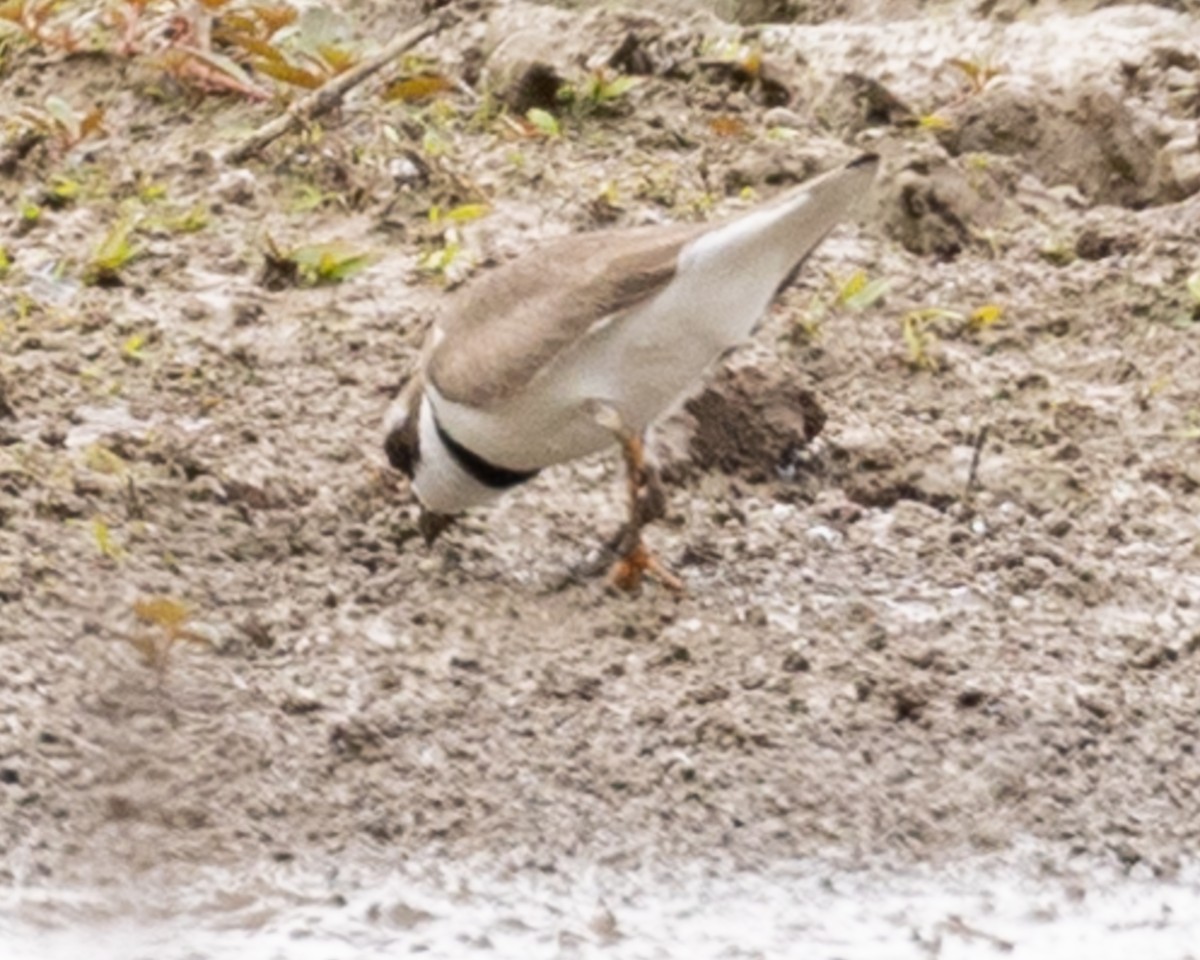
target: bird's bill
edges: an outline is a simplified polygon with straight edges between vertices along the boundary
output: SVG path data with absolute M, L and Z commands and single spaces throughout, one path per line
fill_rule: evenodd
M 434 512 L 421 507 L 418 519 L 418 529 L 427 546 L 432 546 L 442 533 L 456 522 L 455 515 Z

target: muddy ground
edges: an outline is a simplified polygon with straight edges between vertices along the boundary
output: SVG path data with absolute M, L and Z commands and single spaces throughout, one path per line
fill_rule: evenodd
M 0 300 L 0 883 L 98 887 L 217 866 L 252 872 L 264 864 L 460 861 L 551 872 L 585 861 L 621 870 L 703 861 L 764 870 L 795 857 L 926 864 L 1022 848 L 1050 876 L 1095 861 L 1171 878 L 1200 844 L 1200 303 L 1187 282 L 1200 268 L 1200 21 L 1195 5 L 831 4 L 790 11 L 797 25 L 740 24 L 680 6 L 502 4 L 461 4 L 459 22 L 418 49 L 460 86 L 429 103 L 383 102 L 370 82 L 317 131 L 285 137 L 242 167 L 224 167 L 219 153 L 282 108 L 184 88 L 142 57 L 57 54 L 10 43 L 0 61 L 0 102 L 11 147 L 19 113 L 57 94 L 78 110 L 105 107 L 103 130 L 68 150 L 47 141 L 3 157 L 0 244 L 11 258 Z M 662 434 L 671 510 L 651 539 L 689 586 L 681 598 L 650 585 L 633 598 L 566 576 L 621 520 L 621 484 L 612 456 L 551 471 L 426 549 L 403 480 L 385 468 L 379 425 L 448 286 L 550 234 L 725 214 L 870 147 L 886 166 L 857 220 L 830 237 L 749 344 Z M 537 97 L 511 80 L 534 62 L 575 83 L 608 61 L 641 81 L 608 103 L 562 108 L 557 136 L 494 109 L 484 89 Z M 295 285 L 264 266 L 271 243 L 284 251 L 316 237 L 373 251 L 373 266 L 337 285 Z M 139 257 L 98 286 L 84 282 L 94 248 L 122 217 L 136 222 Z M 360 35 L 380 43 L 420 17 L 417 5 L 348 3 L 343 10 Z M 154 596 L 190 610 L 185 636 L 163 655 L 172 626 L 143 615 Z M 858 310 L 841 294 L 857 269 L 887 290 Z M 55 208 L 46 192 L 56 174 L 81 188 Z M 478 203 L 487 214 L 461 223 L 428 215 Z M 176 219 L 199 208 L 206 225 L 186 233 Z

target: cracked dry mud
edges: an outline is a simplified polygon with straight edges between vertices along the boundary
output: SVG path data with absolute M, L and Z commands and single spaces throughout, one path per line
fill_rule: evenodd
M 663 3 L 638 11 L 467 4 L 462 23 L 421 48 L 458 77 L 533 59 L 570 78 L 635 34 L 648 75 L 608 113 L 564 123 L 563 137 L 536 140 L 465 121 L 475 105 L 449 96 L 463 119 L 440 119 L 441 154 L 421 152 L 429 114 L 360 92 L 315 145 L 286 137 L 240 174 L 219 169 L 210 155 L 271 115 L 272 106 L 152 93 L 154 79 L 119 61 L 9 55 L 0 73 L 3 112 L 58 94 L 107 106 L 107 135 L 65 157 L 31 154 L 0 183 L 7 212 L 60 169 L 84 178 L 88 193 L 24 234 L 10 214 L 0 237 L 15 262 L 0 292 L 0 877 L 10 889 L 183 882 L 213 866 L 251 875 L 264 865 L 482 861 L 512 871 L 570 871 L 587 862 L 626 872 L 696 861 L 766 871 L 793 858 L 928 865 L 1022 849 L 1052 877 L 1092 862 L 1173 878 L 1200 844 L 1200 315 L 1186 281 L 1200 266 L 1200 30 L 1196 6 L 838 4 L 838 22 L 748 28 Z M 379 426 L 444 292 L 417 268 L 431 207 L 487 201 L 490 214 L 463 227 L 464 262 L 505 258 L 543 235 L 722 213 L 869 146 L 884 154 L 886 168 L 858 220 L 831 236 L 746 346 L 661 434 L 669 516 L 647 536 L 689 587 L 681 598 L 650 586 L 632 598 L 562 578 L 620 523 L 622 489 L 615 455 L 553 470 L 425 549 L 402 481 L 384 468 Z M 122 287 L 79 286 L 78 267 L 140 181 L 164 184 L 170 202 L 208 208 L 210 227 L 196 234 L 151 233 Z M 260 281 L 265 235 L 284 244 L 338 236 L 381 253 L 372 269 L 337 287 L 265 290 Z M 160 670 L 144 663 L 134 602 L 158 594 L 188 603 L 199 643 L 177 643 Z M 749 35 L 793 98 L 786 108 L 702 60 Z M 840 284 L 858 268 L 890 285 L 885 297 L 858 313 L 835 303 Z M 351 19 L 382 37 L 405 29 L 413 8 L 350 4 Z M 947 311 L 919 328 L 933 369 L 912 364 L 900 318 L 929 307 Z M 292 199 L 304 183 L 350 200 L 297 214 Z M 1001 71 L 977 92 L 952 57 Z M 1001 322 L 973 330 L 967 318 L 988 303 L 1003 307 Z M 97 516 L 119 557 L 97 549 Z

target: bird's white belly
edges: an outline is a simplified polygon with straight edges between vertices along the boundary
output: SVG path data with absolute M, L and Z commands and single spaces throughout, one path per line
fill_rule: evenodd
M 613 433 L 596 423 L 588 402 L 601 401 L 617 409 L 628 428 L 639 432 L 669 412 L 700 384 L 704 374 L 724 352 L 746 339 L 765 310 L 789 265 L 777 257 L 730 256 L 721 230 L 704 237 L 682 256 L 676 277 L 656 298 L 594 329 L 537 374 L 528 387 L 504 403 L 482 410 L 451 403 L 431 392 L 440 422 L 458 441 L 494 463 L 513 469 L 535 469 L 604 450 L 614 443 Z

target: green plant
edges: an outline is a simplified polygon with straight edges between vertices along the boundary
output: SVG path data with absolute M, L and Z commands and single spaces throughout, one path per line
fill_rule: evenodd
M 610 107 L 623 98 L 640 82 L 636 77 L 616 73 L 604 67 L 591 71 L 581 82 L 564 84 L 558 91 L 558 100 L 569 106 L 578 116 L 590 114 Z
M 112 535 L 110 527 L 104 517 L 98 515 L 93 518 L 90 528 L 93 540 L 99 553 L 106 559 L 119 562 L 123 557 L 125 552 L 123 548 L 118 545 Z
M 940 369 L 941 363 L 933 351 L 938 339 L 931 327 L 936 321 L 951 320 L 961 324 L 965 319 L 962 314 L 940 308 L 922 308 L 909 311 L 901 318 L 902 334 L 908 356 L 908 363 L 912 368 L 933 371 Z
M 340 283 L 362 271 L 374 261 L 374 254 L 341 241 L 333 241 L 322 243 L 304 244 L 288 250 L 281 249 L 272 238 L 266 237 L 266 268 L 264 272 L 264 284 L 275 289 L 296 285 L 316 286 Z
M 985 60 L 974 60 L 962 58 L 950 58 L 947 63 L 962 73 L 968 81 L 970 94 L 979 94 L 990 81 L 1004 72 L 1004 68 Z
M 143 630 L 135 633 L 123 635 L 124 639 L 140 653 L 146 664 L 162 674 L 167 668 L 171 651 L 181 641 L 211 646 L 211 641 L 189 625 L 194 616 L 192 609 L 182 601 L 166 596 L 151 595 L 139 598 L 132 603 L 134 615 Z
M 540 108 L 530 108 L 525 115 L 531 132 L 546 138 L 552 139 L 561 136 L 561 128 L 558 120 L 552 113 Z
M 891 286 L 891 281 L 886 278 L 870 279 L 865 271 L 859 270 L 844 280 L 831 276 L 832 291 L 820 292 L 813 295 L 807 308 L 799 314 L 791 330 L 790 339 L 794 342 L 814 342 L 819 339 L 824 322 L 831 312 L 840 309 L 858 313 L 867 310 L 885 297 Z
M 372 254 L 339 241 L 327 243 L 303 245 L 292 251 L 292 257 L 298 265 L 301 278 L 312 285 L 340 283 L 365 269 L 374 259 Z
M 97 246 L 85 269 L 84 282 L 90 285 L 105 286 L 113 286 L 122 284 L 121 276 L 122 270 L 142 252 L 130 241 L 136 225 L 132 218 L 122 217 L 113 226 Z
M 56 209 L 60 209 L 69 205 L 78 198 L 81 188 L 78 182 L 63 175 L 55 174 L 48 180 L 42 194 L 42 200 L 46 205 Z

